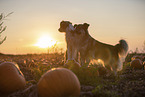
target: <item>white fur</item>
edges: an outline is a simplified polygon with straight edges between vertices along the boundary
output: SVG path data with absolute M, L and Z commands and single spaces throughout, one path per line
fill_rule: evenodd
M 70 30 L 74 31 L 75 29 L 72 24 L 69 24 L 69 30 L 72 31 Z
M 71 35 L 74 33 L 70 32 L 75 30 L 75 29 L 72 24 L 68 24 L 70 25 L 66 28 L 66 36 L 65 34 L 66 38 L 67 46 L 67 51 L 68 59 L 66 60 L 75 60 L 75 58 L 77 55 L 77 50 L 75 44 L 75 36 Z

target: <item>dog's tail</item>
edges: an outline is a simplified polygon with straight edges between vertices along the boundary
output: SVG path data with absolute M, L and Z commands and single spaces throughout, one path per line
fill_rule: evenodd
M 119 44 L 116 44 L 115 46 L 118 52 L 119 56 L 126 57 L 128 50 L 128 45 L 126 41 L 122 39 L 122 40 L 119 41 Z
M 128 45 L 126 41 L 122 39 L 122 40 L 119 41 L 119 44 L 116 44 L 115 46 L 118 52 L 119 56 L 118 65 L 117 69 L 118 71 L 122 70 L 123 63 L 125 60 L 126 55 L 127 56 L 128 49 Z

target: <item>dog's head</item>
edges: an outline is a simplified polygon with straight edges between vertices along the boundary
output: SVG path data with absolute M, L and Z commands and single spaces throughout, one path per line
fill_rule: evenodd
M 74 28 L 71 22 L 67 21 L 61 21 L 60 24 L 60 28 L 58 30 L 59 32 L 63 32 L 72 31 L 74 30 Z
M 74 32 L 78 34 L 83 34 L 84 35 L 88 34 L 88 30 L 89 24 L 85 23 L 83 24 L 77 24 L 79 25 L 75 24 L 74 26 L 75 28 Z

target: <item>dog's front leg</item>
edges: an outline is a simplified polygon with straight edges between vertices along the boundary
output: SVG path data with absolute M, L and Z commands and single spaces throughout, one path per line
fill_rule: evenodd
M 85 63 L 85 58 L 86 60 L 84 53 L 85 52 L 80 51 L 80 57 L 81 65 L 83 66 Z
M 68 59 L 66 60 L 72 60 L 72 50 L 71 46 L 67 46 L 67 57 Z
M 78 50 L 74 48 L 72 50 L 72 59 L 78 62 Z

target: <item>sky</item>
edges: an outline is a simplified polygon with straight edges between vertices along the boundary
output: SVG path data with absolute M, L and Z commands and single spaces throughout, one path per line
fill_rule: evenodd
M 7 29 L 1 34 L 1 39 L 7 36 L 7 40 L 2 44 L 0 46 L 0 52 L 7 54 L 16 54 L 39 53 L 46 53 L 48 49 L 38 47 L 35 45 L 42 36 L 49 36 L 51 40 L 56 41 L 59 48 L 63 48 L 65 51 L 66 47 L 65 38 L 65 34 L 58 31 L 59 26 L 61 21 L 64 20 L 71 21 L 73 24 L 86 23 L 90 24 L 89 28 L 89 32 L 92 37 L 101 42 L 114 45 L 117 44 L 120 39 L 124 39 L 128 42 L 129 46 L 129 50 L 133 50 L 134 51 L 137 47 L 140 51 L 143 47 L 143 44 L 145 40 L 145 0 L 0 0 L 0 13 L 6 15 L 11 12 L 15 12 L 12 14 L 3 21 L 4 22 L 3 26 L 7 26 Z

